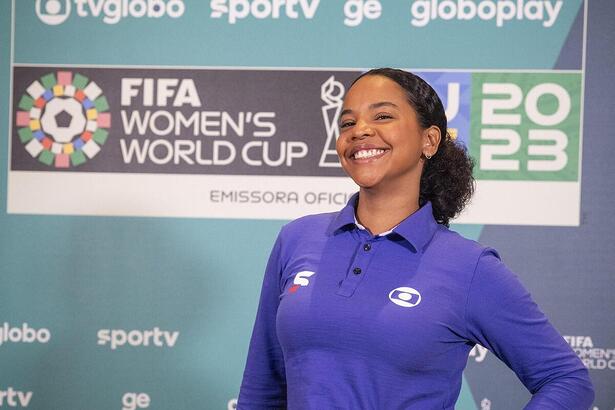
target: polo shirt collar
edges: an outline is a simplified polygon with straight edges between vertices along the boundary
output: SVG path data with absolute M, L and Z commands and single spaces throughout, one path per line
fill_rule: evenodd
M 330 225 L 328 230 L 328 234 L 334 234 L 347 227 L 351 225 L 355 227 L 355 211 L 358 199 L 358 193 L 351 196 L 346 205 L 337 215 L 333 220 Z
M 390 234 L 397 234 L 405 239 L 417 250 L 422 250 L 429 242 L 437 229 L 437 222 L 434 220 L 431 202 L 427 202 L 415 212 L 402 221 L 394 228 Z M 355 216 L 359 193 L 355 193 L 349 200 L 347 204 L 338 214 L 332 222 L 329 228 L 329 234 L 335 234 L 346 228 L 357 227 Z

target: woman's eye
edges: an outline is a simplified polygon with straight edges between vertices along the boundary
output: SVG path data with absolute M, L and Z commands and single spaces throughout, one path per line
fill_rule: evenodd
M 339 126 L 341 128 L 346 128 L 353 125 L 355 123 L 352 121 L 346 120 L 348 121 L 342 121 Z
M 387 113 L 378 113 L 375 118 L 378 120 L 383 119 L 389 119 L 393 118 L 392 115 L 391 115 Z

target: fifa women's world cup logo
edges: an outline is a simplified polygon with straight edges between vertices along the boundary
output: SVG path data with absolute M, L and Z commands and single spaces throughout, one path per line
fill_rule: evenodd
M 336 142 L 339 137 L 339 130 L 338 123 L 339 117 L 343 104 L 343 99 L 345 92 L 345 88 L 343 84 L 336 80 L 334 76 L 330 76 L 321 86 L 321 100 L 326 103 L 322 108 L 322 113 L 326 131 L 327 137 L 321 156 L 319 163 L 319 167 L 340 167 L 340 165 L 335 146 Z
M 83 164 L 97 154 L 107 139 L 111 120 L 108 102 L 98 85 L 81 74 L 63 71 L 45 75 L 31 83 L 19 101 L 16 119 L 19 139 L 24 145 L 27 152 L 41 163 L 56 168 L 66 168 Z

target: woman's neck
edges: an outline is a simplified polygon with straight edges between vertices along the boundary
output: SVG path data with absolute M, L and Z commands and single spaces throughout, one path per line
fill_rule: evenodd
M 375 190 L 367 188 L 361 188 L 359 196 L 359 200 L 357 208 L 357 220 L 374 235 L 390 230 L 410 215 L 419 209 L 419 193 L 411 190 L 397 191 L 394 193 L 386 193 L 379 190 Z

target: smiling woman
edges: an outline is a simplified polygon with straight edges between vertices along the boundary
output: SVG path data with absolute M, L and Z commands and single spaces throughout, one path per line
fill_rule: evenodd
M 501 261 L 496 251 L 464 238 L 447 228 L 449 220 L 461 211 L 473 192 L 472 163 L 465 150 L 446 133 L 447 122 L 442 103 L 432 88 L 419 77 L 401 70 L 379 69 L 367 72 L 355 81 L 344 99 L 337 150 L 343 168 L 361 188 L 340 212 L 302 217 L 282 227 L 267 266 L 237 409 L 453 409 L 461 388 L 462 373 L 471 349 L 476 345 L 485 346 L 512 369 L 533 395 L 525 409 L 588 409 L 593 399 L 593 389 L 585 367 L 543 314 L 518 279 Z
M 387 203 L 393 198 L 399 198 L 398 211 L 394 214 L 386 212 L 384 221 L 374 221 L 376 231 L 388 229 L 426 203 L 431 201 L 435 220 L 445 225 L 462 210 L 471 197 L 474 189 L 472 173 L 473 164 L 464 147 L 455 143 L 447 132 L 447 120 L 442 102 L 431 86 L 419 77 L 403 71 L 387 69 L 375 69 L 358 78 L 353 84 L 346 97 L 344 107 L 340 117 L 340 137 L 337 142 L 338 155 L 345 170 L 363 190 L 363 196 L 386 198 Z M 367 219 L 372 219 L 375 215 L 359 206 L 358 219 L 367 223 Z

